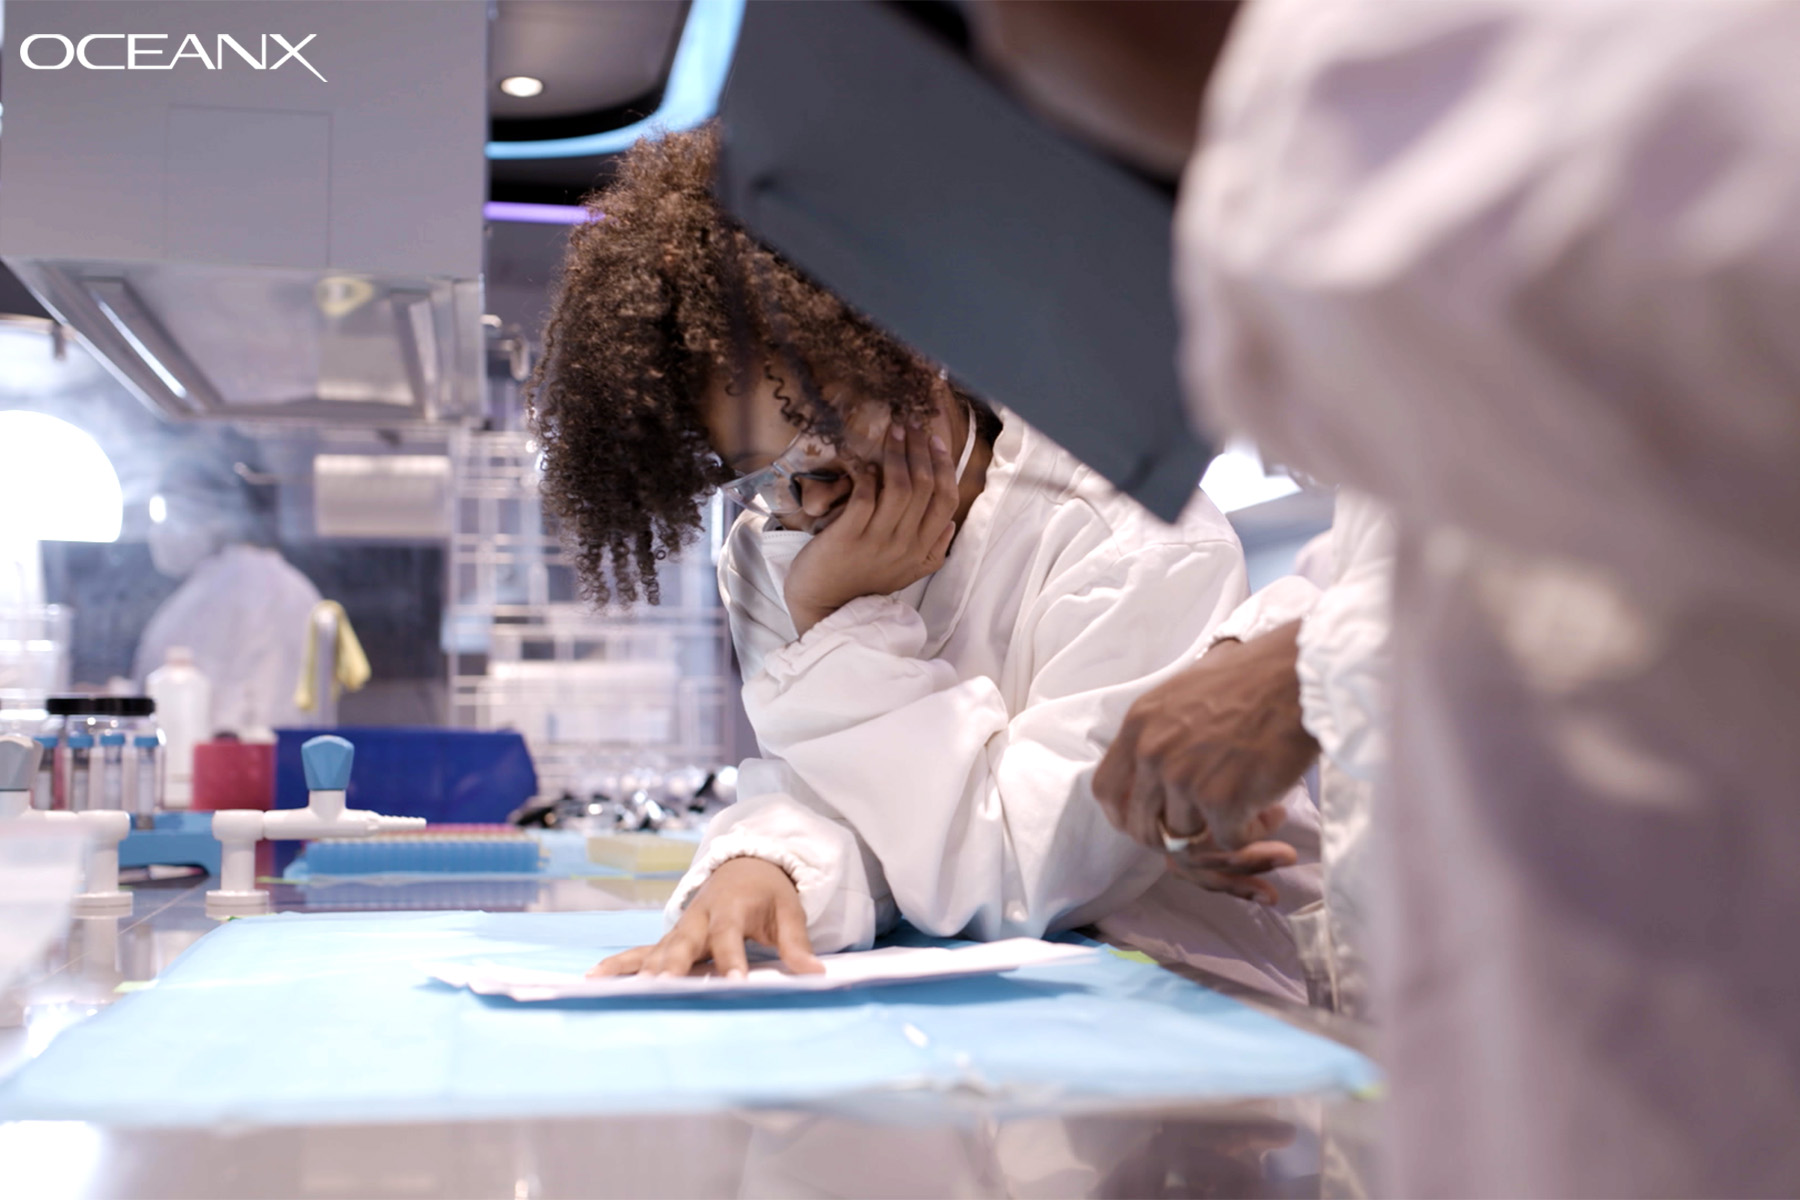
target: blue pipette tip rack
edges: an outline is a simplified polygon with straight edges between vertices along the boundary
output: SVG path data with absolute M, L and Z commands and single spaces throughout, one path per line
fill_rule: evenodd
M 310 878 L 370 875 L 438 873 L 449 874 L 535 874 L 541 870 L 542 849 L 537 841 L 527 836 L 501 835 L 491 837 L 433 836 L 428 833 L 348 840 L 320 840 L 308 845 L 304 858 Z
M 309 791 L 341 791 L 347 788 L 355 751 L 351 742 L 337 735 L 321 735 L 308 740 L 301 749 L 305 776 Z

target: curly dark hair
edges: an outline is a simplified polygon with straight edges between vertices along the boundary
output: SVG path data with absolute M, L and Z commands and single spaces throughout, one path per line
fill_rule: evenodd
M 820 394 L 819 379 L 889 402 L 898 418 L 928 414 L 936 369 L 753 238 L 718 207 L 712 188 L 720 141 L 715 125 L 693 131 L 641 140 L 622 157 L 612 183 L 585 201 L 598 218 L 573 229 L 544 338 L 543 353 L 527 388 L 533 428 L 543 451 L 543 497 L 575 562 L 585 596 L 599 604 L 659 599 L 657 564 L 700 532 L 702 496 L 731 475 L 708 444 L 700 400 L 716 380 L 739 392 L 757 369 L 776 379 L 784 413 L 797 427 L 836 440 L 842 421 Z

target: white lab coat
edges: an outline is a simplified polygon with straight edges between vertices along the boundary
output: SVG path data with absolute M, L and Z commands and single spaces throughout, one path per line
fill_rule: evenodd
M 1391 776 L 1379 807 L 1392 892 L 1377 960 L 1391 1087 L 1391 1190 L 1400 1195 L 1794 1195 L 1800 1178 L 1800 956 L 1793 953 L 1800 889 L 1794 685 L 1800 660 L 1800 6 L 1789 3 L 1485 2 L 1414 4 L 1262 0 L 1248 7 L 1221 66 L 1179 216 L 1180 281 L 1191 317 L 1189 376 L 1213 416 L 1301 469 L 1377 493 L 1396 507 Z
M 210 682 L 212 701 L 211 732 L 222 730 L 242 733 L 261 728 L 302 725 L 309 719 L 295 705 L 294 696 L 302 667 L 309 616 L 321 597 L 315 586 L 275 550 L 236 543 L 205 559 L 153 615 L 140 640 L 136 663 L 137 679 L 162 665 L 169 646 L 191 647 L 196 665 Z
M 1113 831 L 1091 794 L 1091 775 L 1132 700 L 1192 661 L 1247 590 L 1243 555 L 1229 524 L 1199 493 L 1179 523 L 1165 526 L 1017 418 L 1007 414 L 985 481 L 942 570 L 901 597 L 859 597 L 795 640 L 780 582 L 807 535 L 769 529 L 750 515 L 735 524 L 719 565 L 720 584 L 746 679 L 745 704 L 764 756 L 743 764 L 737 805 L 718 816 L 667 910 L 671 924 L 714 868 L 730 858 L 752 854 L 783 866 L 798 884 L 816 950 L 865 947 L 900 915 L 928 933 L 991 939 L 1077 927 L 1130 904 L 1163 874 L 1162 858 Z M 1208 893 L 1190 922 L 1203 937 L 1286 942 L 1262 955 L 1292 968 L 1278 983 L 1291 990 L 1298 972 L 1291 936 L 1272 915 L 1236 898 Z M 1306 891 L 1307 872 L 1291 872 L 1296 893 Z
M 1332 528 L 1302 552 L 1327 574 L 1315 582 L 1296 563 L 1296 572 L 1258 591 L 1214 631 L 1214 643 L 1228 638 L 1247 641 L 1299 620 L 1297 664 L 1302 724 L 1320 745 L 1318 801 L 1324 894 L 1320 902 L 1291 915 L 1313 999 L 1337 1010 L 1365 1015 L 1369 1012 L 1368 960 L 1373 937 L 1371 904 L 1377 900 L 1381 878 L 1372 826 L 1375 787 L 1385 770 L 1395 532 L 1390 513 L 1371 497 L 1346 489 L 1338 495 Z

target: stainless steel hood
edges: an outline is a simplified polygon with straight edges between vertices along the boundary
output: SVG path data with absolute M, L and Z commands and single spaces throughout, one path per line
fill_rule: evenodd
M 478 410 L 483 384 L 481 312 L 487 11 L 484 0 L 125 0 L 8 0 L 0 168 L 0 255 L 52 312 L 81 335 L 133 391 L 166 416 L 394 424 L 453 421 Z

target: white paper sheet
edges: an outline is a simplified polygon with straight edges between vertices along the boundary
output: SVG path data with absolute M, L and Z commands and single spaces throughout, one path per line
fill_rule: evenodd
M 751 993 L 812 992 L 999 973 L 1023 967 L 1075 961 L 1097 953 L 1096 948 L 1047 942 L 1031 938 L 1018 938 L 958 948 L 898 947 L 820 956 L 826 971 L 820 975 L 790 974 L 776 962 L 753 962 L 747 975 L 735 980 L 713 973 L 710 962 L 686 977 L 640 975 L 591 978 L 485 962 L 431 964 L 427 969 L 432 978 L 485 995 L 503 995 L 519 1001 L 622 997 L 690 997 Z

